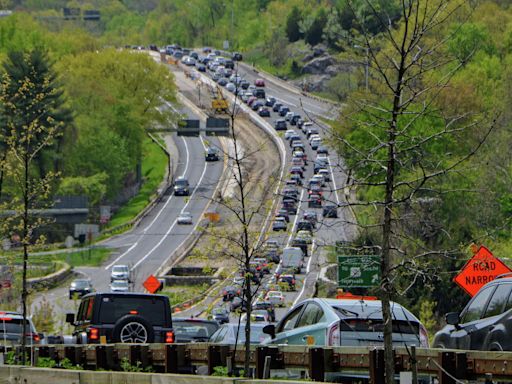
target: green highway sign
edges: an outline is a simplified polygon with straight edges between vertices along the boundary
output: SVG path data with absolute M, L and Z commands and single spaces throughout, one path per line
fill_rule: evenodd
M 380 268 L 380 256 L 376 255 L 356 255 L 350 256 L 344 255 L 342 256 L 338 256 L 338 286 L 341 288 L 347 288 L 351 287 L 364 288 L 379 286 L 381 277 Z

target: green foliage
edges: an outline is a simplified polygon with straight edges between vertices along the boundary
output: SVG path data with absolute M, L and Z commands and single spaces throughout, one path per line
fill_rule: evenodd
M 125 372 L 154 372 L 154 370 L 152 366 L 145 367 L 142 367 L 142 363 L 140 361 L 136 361 L 135 365 L 131 364 L 129 360 L 127 358 L 123 358 L 120 363 L 121 370 Z
M 449 41 L 448 46 L 449 51 L 462 63 L 466 63 L 478 50 L 482 49 L 489 53 L 494 51 L 493 45 L 485 26 L 473 23 L 466 23 L 459 25 L 455 25 L 453 28 L 453 38 Z
M 39 305 L 33 310 L 32 315 L 32 320 L 36 329 L 40 332 L 48 334 L 54 334 L 56 330 L 56 326 L 55 322 L 56 318 L 56 314 L 53 306 L 44 295 Z
M 106 184 L 108 176 L 105 172 L 100 172 L 102 173 L 95 174 L 89 177 L 67 177 L 62 179 L 57 192 L 60 195 L 84 195 L 88 197 L 89 203 L 92 206 L 97 206 L 106 195 L 107 188 Z
M 438 303 L 431 301 L 427 300 L 423 300 L 420 304 L 419 314 L 419 318 L 421 322 L 425 327 L 427 331 L 432 336 L 438 328 L 438 323 L 437 318 L 435 315 L 435 309 Z

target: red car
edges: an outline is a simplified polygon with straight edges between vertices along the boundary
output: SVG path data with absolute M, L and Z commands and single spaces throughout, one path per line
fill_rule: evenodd
M 255 86 L 260 87 L 264 87 L 265 85 L 265 83 L 263 79 L 259 78 L 257 78 L 256 80 L 255 78 L 254 84 Z

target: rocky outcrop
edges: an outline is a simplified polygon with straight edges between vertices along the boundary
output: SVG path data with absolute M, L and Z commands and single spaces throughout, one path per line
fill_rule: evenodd
M 323 56 L 315 58 L 310 61 L 303 66 L 302 71 L 305 74 L 314 74 L 316 75 L 321 74 L 325 74 L 326 69 L 331 66 L 335 64 L 335 60 L 328 54 Z

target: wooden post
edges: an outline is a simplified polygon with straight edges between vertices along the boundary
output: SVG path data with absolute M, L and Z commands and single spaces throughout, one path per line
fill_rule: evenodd
M 381 349 L 374 349 L 370 350 L 369 357 L 370 384 L 385 384 L 385 376 L 384 355 L 384 351 Z
M 325 363 L 324 348 L 309 348 L 309 374 L 310 378 L 314 381 L 323 382 L 325 377 Z
M 439 384 L 454 384 L 456 383 L 453 378 L 456 374 L 456 354 L 453 352 L 441 352 L 439 356 L 440 361 L 439 362 L 440 367 L 438 370 L 438 376 Z

